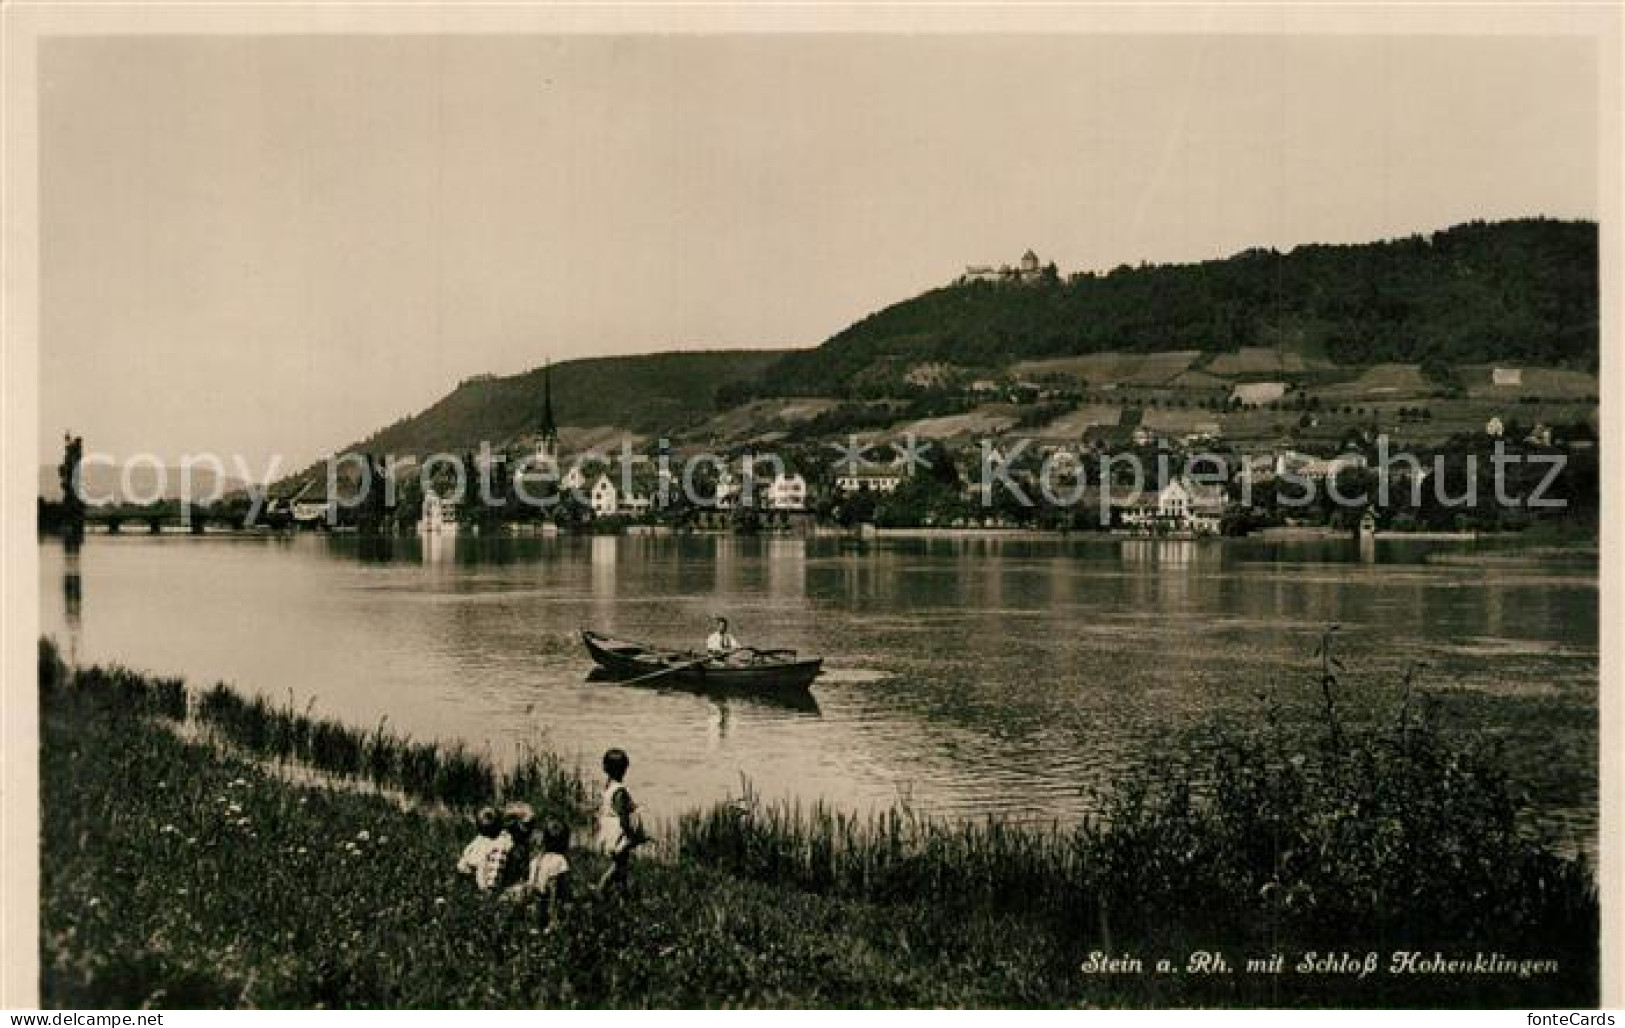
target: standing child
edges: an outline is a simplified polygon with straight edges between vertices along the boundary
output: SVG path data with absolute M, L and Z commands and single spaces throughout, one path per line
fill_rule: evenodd
M 611 864 L 598 883 L 597 890 L 602 895 L 613 885 L 624 891 L 628 885 L 629 864 L 632 851 L 645 840 L 636 812 L 637 807 L 623 781 L 631 764 L 628 755 L 621 748 L 613 748 L 604 753 L 603 766 L 607 779 L 599 814 L 599 846 L 610 858 Z
M 457 872 L 471 876 L 476 887 L 482 891 L 493 891 L 497 886 L 511 841 L 503 831 L 502 819 L 492 807 L 484 807 L 478 813 L 475 820 L 477 835 L 465 848 L 457 864 Z

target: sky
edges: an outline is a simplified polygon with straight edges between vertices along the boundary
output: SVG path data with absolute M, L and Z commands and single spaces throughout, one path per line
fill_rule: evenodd
M 116 455 L 214 453 L 299 466 L 431 404 L 463 378 L 592 355 L 688 348 L 810 346 L 878 308 L 951 280 L 967 264 L 1012 262 L 1029 247 L 1064 271 L 1221 257 L 1249 247 L 1385 239 L 1481 218 L 1598 216 L 1597 59 L 1590 39 L 1549 37 L 1167 36 L 532 36 L 81 37 L 45 40 L 39 61 L 41 460 L 55 461 L 62 429 L 83 434 L 88 449 Z

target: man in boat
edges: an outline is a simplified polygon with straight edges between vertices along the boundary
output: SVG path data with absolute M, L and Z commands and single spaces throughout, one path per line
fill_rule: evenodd
M 715 620 L 714 630 L 708 637 L 706 643 L 706 650 L 714 659 L 727 660 L 739 647 L 737 640 L 730 632 L 728 620 L 724 617 L 718 616 Z

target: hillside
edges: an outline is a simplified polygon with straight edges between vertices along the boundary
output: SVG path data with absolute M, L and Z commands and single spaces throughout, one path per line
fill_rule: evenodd
M 673 432 L 702 420 L 714 411 L 716 391 L 720 385 L 754 378 L 786 352 L 731 350 L 683 352 L 573 360 L 551 366 L 552 396 L 556 419 L 565 432 L 610 425 L 642 436 Z M 470 449 L 487 440 L 495 447 L 534 433 L 542 411 L 544 368 L 511 377 L 484 376 L 467 380 L 427 410 L 395 423 L 347 449 L 399 455 Z
M 1183 350 L 1214 354 L 1267 346 L 1304 354 L 1314 363 L 1361 365 L 1391 362 L 1449 365 L 1502 360 L 1594 371 L 1598 360 L 1597 228 L 1594 223 L 1531 219 L 1493 223 L 1475 222 L 1421 236 L 1365 244 L 1300 246 L 1286 253 L 1253 249 L 1222 260 L 1180 265 L 1121 266 L 1107 274 L 1047 275 L 1031 283 L 959 281 L 893 305 L 852 324 L 816 349 L 790 352 L 771 365 L 750 391 L 757 395 L 883 396 L 910 393 L 909 370 L 927 362 L 981 369 L 1106 352 L 1144 353 Z

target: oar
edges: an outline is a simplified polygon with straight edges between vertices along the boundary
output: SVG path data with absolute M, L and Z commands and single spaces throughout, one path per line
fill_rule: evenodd
M 693 661 L 669 666 L 660 670 L 628 680 L 623 680 L 620 684 L 627 685 L 637 684 L 648 681 L 673 673 L 698 666 L 705 663 L 711 659 L 709 655 Z

